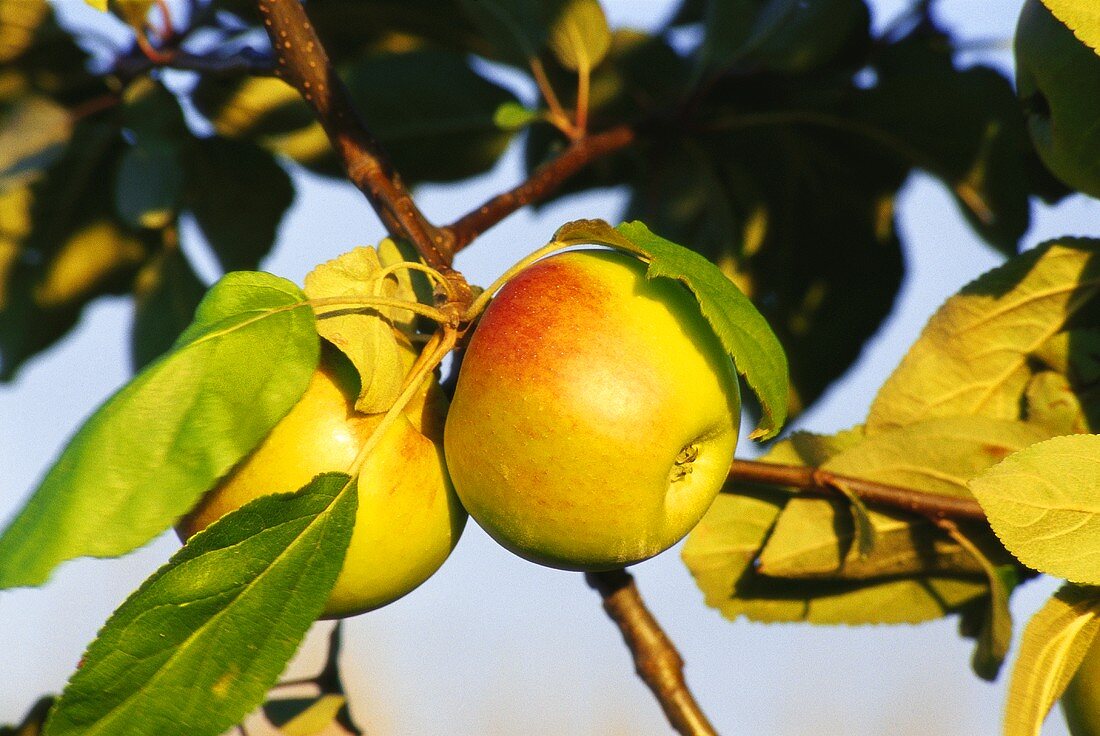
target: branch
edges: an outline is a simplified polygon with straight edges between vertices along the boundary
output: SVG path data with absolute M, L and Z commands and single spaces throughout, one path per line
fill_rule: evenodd
M 351 182 L 363 192 L 391 234 L 411 242 L 428 265 L 446 274 L 454 273 L 450 266 L 453 254 L 440 231 L 431 224 L 421 212 L 377 141 L 362 122 L 351 103 L 348 92 L 332 66 L 325 50 L 306 14 L 300 0 L 256 0 L 276 58 L 275 74 L 296 89 L 316 115 L 344 166 Z
M 271 76 L 275 74 L 275 66 L 273 58 L 250 49 L 245 49 L 235 55 L 225 57 L 198 55 L 183 51 L 168 52 L 164 61 L 157 61 L 142 53 L 132 53 L 119 57 L 112 68 L 113 73 L 124 80 L 133 79 L 155 68 L 169 68 L 187 71 L 192 71 L 211 76 L 232 76 L 244 74 L 252 76 Z
M 802 490 L 833 497 L 839 495 L 837 488 L 843 486 L 866 502 L 918 514 L 934 520 L 948 518 L 987 521 L 986 514 L 975 499 L 947 496 L 879 483 L 859 478 L 837 474 L 814 467 L 785 465 L 754 461 L 734 460 L 728 475 L 728 480 L 798 488 Z
M 631 575 L 623 569 L 604 572 L 585 573 L 586 583 L 601 594 L 604 609 L 619 628 L 633 656 L 637 673 L 655 695 L 673 728 L 684 736 L 717 736 L 717 733 L 701 710 L 688 688 L 683 675 L 683 660 L 643 601 Z
M 622 125 L 603 132 L 576 140 L 556 158 L 539 167 L 529 179 L 511 190 L 495 196 L 442 230 L 450 237 L 452 252 L 456 253 L 466 246 L 482 233 L 527 204 L 544 199 L 554 192 L 568 179 L 593 161 L 629 146 L 636 139 L 636 133 L 631 127 Z

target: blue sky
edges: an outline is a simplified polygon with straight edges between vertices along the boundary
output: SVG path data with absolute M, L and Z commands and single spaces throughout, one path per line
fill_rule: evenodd
M 357 715 L 370 734 L 435 735 L 442 734 L 659 734 L 668 732 L 662 713 L 633 671 L 627 650 L 580 575 L 542 568 L 505 553 L 471 522 L 459 547 L 440 573 L 415 592 L 387 608 L 348 621 L 344 664 Z M 706 607 L 675 550 L 633 568 L 643 594 L 687 661 L 687 676 L 702 705 L 721 733 L 758 735 L 857 734 L 992 736 L 998 734 L 1004 683 L 984 684 L 969 671 L 971 643 L 958 638 L 954 619 L 910 627 L 825 628 L 728 622 Z M 25 369 L 17 382 L 0 390 L 0 519 L 13 514 L 81 420 L 126 379 L 129 302 L 114 298 L 91 308 L 74 334 Z M 16 719 L 41 693 L 58 691 L 97 629 L 117 604 L 179 546 L 174 536 L 168 535 L 120 561 L 80 561 L 63 566 L 45 588 L 0 593 L 0 723 Z M 898 207 L 909 269 L 896 311 L 853 369 L 798 423 L 798 427 L 828 433 L 862 421 L 871 398 L 937 306 L 960 286 L 999 260 L 970 233 L 949 196 L 927 177 L 916 176 L 906 185 Z M 361 196 L 348 187 L 299 172 L 299 197 L 264 268 L 297 281 L 316 263 L 383 237 L 383 230 Z M 457 265 L 473 283 L 487 284 L 519 257 L 545 242 L 560 223 L 582 217 L 618 218 L 623 193 L 603 190 L 516 214 L 460 255 Z M 521 178 L 521 157 L 512 149 L 491 173 L 458 186 L 424 186 L 417 197 L 432 220 L 446 222 Z M 942 0 L 942 18 L 969 39 L 1009 39 L 1021 0 Z M 1053 208 L 1037 208 L 1027 246 L 1061 234 L 1100 235 L 1100 202 L 1076 196 Z M 605 1 L 613 25 L 652 25 L 666 16 L 669 1 Z M 1052 580 L 1028 584 L 1012 602 L 1018 628 L 1054 588 Z M 300 674 L 314 669 L 326 626 L 321 625 L 293 667 Z M 1012 56 L 1003 48 L 986 48 L 963 59 L 1008 67 Z M 890 18 L 904 3 L 878 2 L 876 24 Z M 1059 718 L 1052 718 L 1044 734 L 1066 734 Z M 752 456 L 751 443 L 743 439 L 738 455 Z M 193 248 L 197 235 L 189 228 L 184 247 Z

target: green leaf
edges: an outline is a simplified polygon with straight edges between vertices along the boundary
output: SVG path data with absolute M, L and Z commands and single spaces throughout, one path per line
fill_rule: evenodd
M 37 96 L 27 96 L 20 99 L 12 108 L 5 111 L 0 119 L 0 192 L 16 185 L 25 185 L 42 176 L 47 168 L 59 159 L 69 142 L 72 132 L 72 118 L 69 112 L 59 105 L 45 98 Z
M 806 578 L 863 579 L 906 574 L 933 573 L 980 574 L 984 569 L 969 550 L 951 540 L 926 519 L 894 511 L 871 509 L 868 516 L 876 543 L 869 555 L 859 555 L 857 531 L 847 517 L 851 513 L 843 501 L 815 498 L 794 498 L 787 504 L 759 557 L 759 571 L 769 576 Z M 827 459 L 820 467 L 838 474 L 951 497 L 970 497 L 966 481 L 1010 454 L 1049 436 L 1042 430 L 1026 423 L 975 417 L 954 417 L 915 424 L 870 436 Z M 982 540 L 986 547 L 996 547 L 994 538 Z
M 1100 593 L 1096 589 L 1065 585 L 1032 617 L 1024 631 L 1020 648 L 1009 684 L 1006 698 L 1003 735 L 1008 736 L 1038 736 L 1043 722 L 1053 705 L 1059 699 L 1100 629 Z
M 346 80 L 351 95 L 371 131 L 379 138 L 404 178 L 411 181 L 454 181 L 485 171 L 495 163 L 512 139 L 513 133 L 496 126 L 495 115 L 502 104 L 518 101 L 510 92 L 476 74 L 462 55 L 434 50 L 424 50 L 410 53 L 380 55 L 367 58 L 347 69 Z
M 1008 598 L 1020 580 L 1017 569 L 1011 564 L 997 564 L 963 532 L 956 527 L 951 527 L 951 536 L 976 559 L 986 574 L 990 589 L 990 598 L 987 611 L 978 634 L 978 640 L 972 660 L 972 668 L 980 678 L 993 682 L 997 677 L 1009 650 L 1013 632 L 1013 622 Z
M 269 152 L 251 143 L 214 136 L 193 141 L 187 149 L 185 202 L 225 271 L 256 269 L 273 246 L 284 215 L 294 201 L 295 189 L 290 177 Z
M 1014 454 L 971 481 L 970 488 L 986 512 L 992 527 L 1007 549 L 1024 564 L 1036 570 L 1077 583 L 1100 584 L 1100 570 L 1094 562 L 1100 551 L 1100 435 L 1070 435 L 1035 444 Z
M 1013 255 L 1030 222 L 1029 199 L 1033 186 L 1029 171 L 1035 157 L 1013 85 L 1002 72 L 986 66 L 958 69 L 951 37 L 935 28 L 924 28 L 883 49 L 876 62 L 877 84 L 857 95 L 854 114 L 848 123 L 854 132 L 879 140 L 883 154 L 924 170 L 941 180 L 978 234 L 1007 255 Z
M 518 131 L 541 119 L 541 113 L 536 110 L 531 110 L 518 103 L 512 102 L 504 102 L 494 113 L 494 123 L 503 130 L 512 131 Z
M 317 307 L 319 317 L 317 328 L 319 333 L 349 358 L 360 376 L 360 392 L 355 405 L 358 412 L 379 413 L 389 410 L 400 393 L 408 367 L 405 363 L 394 332 L 393 317 L 398 316 L 403 319 L 408 315 L 392 308 L 366 308 L 353 302 L 358 297 L 395 297 L 396 287 L 390 279 L 378 277 L 382 268 L 377 252 L 371 247 L 359 247 L 317 266 L 305 278 L 305 293 L 313 300 L 347 297 L 352 301 L 343 304 Z
M 135 373 L 169 350 L 194 317 L 195 311 L 206 291 L 206 287 L 195 273 L 187 259 L 178 247 L 167 247 L 140 271 L 135 281 L 135 308 L 131 339 L 131 364 Z
M 748 36 L 736 51 L 736 59 L 741 65 L 780 73 L 800 74 L 829 62 L 855 41 L 869 44 L 869 11 L 864 0 L 768 0 L 757 13 Z
M 528 61 L 538 56 L 547 39 L 547 26 L 543 3 L 538 0 L 460 0 L 461 8 L 481 34 L 507 62 L 526 68 Z
M 238 722 L 262 701 L 322 609 L 340 570 L 354 525 L 357 503 L 355 484 L 346 474 L 322 474 L 297 493 L 264 496 L 231 513 L 197 535 L 150 578 L 113 614 L 84 656 L 83 663 L 71 679 L 47 722 L 46 736 L 146 736 L 217 736 Z
M 788 385 L 787 363 L 782 348 L 768 324 L 742 292 L 711 263 L 694 252 L 656 235 L 640 222 L 624 223 L 615 228 L 600 220 L 582 220 L 564 224 L 555 234 L 554 240 L 563 245 L 596 243 L 633 253 L 648 263 L 647 278 L 666 278 L 682 282 L 698 300 L 703 314 L 717 335 L 740 373 L 759 398 L 764 410 L 760 423 L 750 436 L 755 439 L 770 439 L 778 433 L 786 418 Z
M 602 8 L 597 0 L 561 0 L 549 27 L 549 45 L 558 60 L 565 68 L 586 73 L 599 65 L 607 53 L 611 42 L 611 34 Z
M 721 71 L 728 67 L 736 60 L 743 45 L 749 36 L 753 21 L 759 11 L 760 0 L 707 0 L 704 18 L 704 38 L 698 53 L 699 71 Z
M 153 364 L 101 406 L 71 440 L 29 501 L 0 537 L 0 588 L 42 584 L 58 563 L 81 556 L 111 557 L 121 555 L 149 541 L 183 515 L 207 489 L 255 446 L 303 394 L 319 358 L 314 315 L 295 285 L 265 273 L 235 272 L 214 286 L 200 305 L 193 322 L 170 354 Z
M 1092 0 L 1042 0 L 1044 5 L 1061 21 L 1072 30 L 1077 38 L 1100 54 L 1100 10 Z
M 775 125 L 757 123 L 678 146 L 660 147 L 633 181 L 635 190 L 624 218 L 644 220 L 651 229 L 708 257 L 753 300 L 775 331 L 786 352 L 791 369 L 791 412 L 802 411 L 855 362 L 869 339 L 891 311 L 904 269 L 892 202 L 907 173 L 905 165 L 884 157 L 876 145 L 832 130 L 779 122 L 799 114 L 777 112 Z M 799 89 L 789 92 L 803 98 L 813 92 Z M 773 116 L 766 111 L 759 116 L 764 122 Z M 758 116 L 744 110 L 746 121 Z M 743 113 L 731 111 L 731 121 Z
M 137 228 L 160 229 L 174 221 L 178 210 L 183 182 L 181 152 L 177 143 L 170 140 L 143 136 L 123 153 L 115 181 L 115 203 L 119 216 L 131 227 Z
M 1020 414 L 1021 400 L 1031 376 L 1030 356 L 1063 328 L 1067 320 L 1100 290 L 1100 259 L 1096 258 L 1100 241 L 1065 239 L 1045 244 L 1012 259 L 964 287 L 937 311 L 893 374 L 882 386 L 871 407 L 867 422 L 868 432 L 876 432 L 930 418 L 958 415 L 978 414 L 995 418 L 1016 419 Z

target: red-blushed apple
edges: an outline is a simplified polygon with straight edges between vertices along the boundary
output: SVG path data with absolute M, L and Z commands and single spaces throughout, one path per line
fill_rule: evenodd
M 359 472 L 356 523 L 342 569 L 323 611 L 325 617 L 343 617 L 378 608 L 408 593 L 430 577 L 443 564 L 460 537 L 467 516 L 454 493 L 442 455 L 442 434 L 447 402 L 435 380 L 430 379 L 385 432 L 380 443 L 371 450 Z M 303 397 L 275 427 L 259 447 L 222 480 L 176 528 L 184 540 L 231 511 L 261 495 L 298 490 L 320 472 L 348 472 L 361 448 L 381 421 L 383 414 L 364 415 L 354 411 L 354 394 L 344 372 L 336 368 L 344 359 L 330 355 L 315 372 Z M 406 345 L 406 356 L 410 365 L 413 351 Z
M 465 353 L 445 429 L 446 458 L 458 494 L 471 516 L 503 546 L 530 560 L 557 568 L 585 570 L 611 569 L 644 560 L 672 546 L 698 522 L 722 486 L 733 458 L 740 418 L 739 389 L 733 365 L 690 292 L 682 284 L 668 279 L 646 280 L 642 261 L 620 252 L 587 250 L 563 253 L 537 262 L 506 283 L 484 312 Z

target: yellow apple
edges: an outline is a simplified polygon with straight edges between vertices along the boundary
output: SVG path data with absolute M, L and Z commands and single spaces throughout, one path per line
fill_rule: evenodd
M 1025 108 L 1029 132 L 1039 156 L 1050 170 L 1067 185 L 1094 197 L 1100 197 L 1100 56 L 1081 41 L 1038 0 L 1026 0 L 1017 25 L 1015 41 L 1017 92 Z
M 467 517 L 451 487 L 442 452 L 442 433 L 447 401 L 432 378 L 385 433 L 359 470 L 357 519 L 344 563 L 324 610 L 325 617 L 344 617 L 377 608 L 401 597 L 429 578 L 445 561 L 462 532 Z M 341 356 L 328 356 L 316 372 L 302 398 L 276 426 L 259 447 L 222 480 L 177 527 L 184 540 L 232 510 L 264 494 L 298 490 L 319 473 L 331 471 L 347 472 L 363 444 L 384 416 L 357 413 L 349 391 Z M 413 351 L 406 345 L 407 359 L 411 363 Z
M 1070 732 L 1074 736 L 1100 736 L 1100 638 L 1096 638 L 1062 697 L 1061 704 Z
M 446 457 L 456 491 L 472 517 L 503 546 L 532 561 L 563 569 L 606 570 L 647 559 L 676 543 L 699 521 L 724 483 L 736 445 L 740 407 L 739 390 L 733 366 L 691 294 L 681 284 L 666 279 L 646 280 L 642 261 L 613 251 L 573 251 L 546 258 L 522 272 L 500 290 L 478 323 L 463 360 L 445 432 Z

